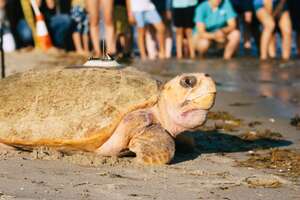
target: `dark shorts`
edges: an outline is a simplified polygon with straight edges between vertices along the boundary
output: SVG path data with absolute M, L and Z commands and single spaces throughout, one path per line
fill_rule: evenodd
M 151 0 L 154 5 L 155 5 L 156 9 L 159 13 L 162 13 L 166 11 L 166 1 L 164 0 Z
M 254 7 L 253 9 L 253 0 L 231 0 L 232 5 L 235 11 L 239 14 L 240 14 L 244 13 L 248 11 L 253 11 Z
M 289 0 L 288 3 L 289 9 L 291 16 L 293 27 L 294 30 L 299 31 L 300 31 L 300 10 L 299 12 L 300 4 L 300 0 Z
M 173 8 L 173 19 L 174 25 L 175 27 L 190 28 L 194 28 L 195 24 L 194 22 L 194 18 L 195 10 L 196 6 L 190 6 L 192 7 L 182 8 Z

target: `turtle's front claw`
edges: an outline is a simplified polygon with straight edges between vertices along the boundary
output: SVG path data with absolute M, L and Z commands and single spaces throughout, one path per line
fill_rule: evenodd
M 174 139 L 162 128 L 158 125 L 155 125 L 148 127 L 141 133 L 133 137 L 129 144 L 129 149 L 136 153 L 136 158 L 137 162 L 143 164 L 158 165 L 170 163 L 174 156 L 175 150 L 175 146 Z
M 161 165 L 170 163 L 172 159 L 170 156 L 169 152 L 166 152 L 162 153 L 156 153 L 156 155 L 137 155 L 136 159 L 137 163 L 151 165 Z

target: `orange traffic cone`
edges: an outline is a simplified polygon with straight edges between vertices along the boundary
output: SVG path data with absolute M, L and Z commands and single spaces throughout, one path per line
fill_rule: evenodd
M 36 35 L 38 44 L 37 46 L 43 50 L 47 50 L 53 46 L 52 43 L 51 38 L 47 29 L 46 24 L 44 20 L 44 18 L 38 7 L 38 6 L 35 0 L 30 0 L 32 6 L 35 14 L 36 16 Z

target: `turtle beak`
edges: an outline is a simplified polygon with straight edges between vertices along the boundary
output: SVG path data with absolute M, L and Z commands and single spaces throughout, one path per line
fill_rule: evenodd
M 195 90 L 193 90 L 189 91 L 182 105 L 183 107 L 187 106 L 187 107 L 195 109 L 208 110 L 213 106 L 215 101 L 216 95 L 216 87 L 214 81 L 210 78 L 208 78 L 206 82 Z
M 216 92 L 213 92 L 205 94 L 197 96 L 196 96 L 193 98 L 189 98 L 184 101 L 182 105 L 183 108 L 184 106 L 184 110 L 196 109 L 207 110 L 211 109 L 213 106 L 215 102 L 216 94 Z
M 211 109 L 213 106 L 215 101 L 216 93 L 207 93 L 209 94 L 202 95 L 193 99 L 194 100 L 191 100 L 194 105 L 195 103 L 195 105 L 198 109 L 207 110 Z

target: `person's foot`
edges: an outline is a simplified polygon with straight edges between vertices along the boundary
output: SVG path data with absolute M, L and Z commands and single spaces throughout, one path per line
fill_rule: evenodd
M 262 56 L 261 55 L 260 60 L 264 61 L 268 59 L 266 58 L 268 57 Z
M 80 50 L 75 52 L 79 55 L 86 56 L 90 55 L 89 54 L 89 52 L 88 51 Z
M 145 55 L 141 55 L 140 58 L 141 56 L 141 60 L 147 60 L 147 56 Z
M 165 59 L 165 55 L 164 52 L 160 52 L 159 55 L 160 60 L 161 59 Z
M 273 53 L 269 53 L 269 57 L 273 59 L 276 58 L 276 54 Z
M 224 55 L 223 59 L 226 60 L 230 60 L 231 58 L 231 56 L 225 55 Z
M 18 50 L 21 52 L 29 52 L 35 49 L 34 48 L 33 46 L 28 46 L 24 47 Z
M 194 59 L 195 57 L 195 53 L 190 53 L 190 59 Z
M 184 57 L 180 56 L 177 55 L 176 58 L 178 59 L 182 59 Z
M 289 61 L 290 57 L 291 56 L 282 56 L 282 60 L 285 61 Z
M 92 57 L 99 58 L 102 56 L 101 52 L 93 51 L 92 53 Z

